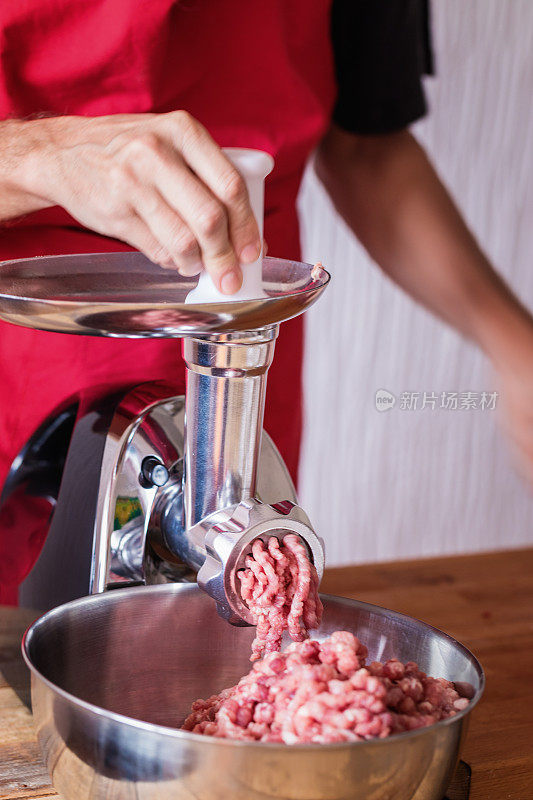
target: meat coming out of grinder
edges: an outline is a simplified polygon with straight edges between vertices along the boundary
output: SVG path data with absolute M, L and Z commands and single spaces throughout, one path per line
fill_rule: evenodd
M 256 636 L 252 646 L 251 661 L 280 650 L 283 633 L 286 629 L 294 641 L 301 642 L 308 638 L 308 631 L 320 625 L 323 608 L 318 595 L 318 577 L 315 567 L 310 561 L 306 547 L 296 534 L 287 534 L 281 543 L 274 535 L 265 543 L 259 538 L 252 543 L 252 553 L 245 558 L 245 569 L 239 571 L 242 598 L 253 614 L 256 625 Z
M 421 728 L 455 715 L 467 707 L 470 700 L 459 695 L 454 684 L 446 680 L 429 677 L 412 662 L 404 664 L 394 658 L 383 664 L 376 662 L 366 665 L 367 648 L 349 631 L 337 631 L 323 642 L 309 641 L 293 643 L 282 653 L 272 653 L 254 664 L 250 672 L 241 679 L 238 684 L 206 700 L 197 700 L 183 726 L 184 730 L 208 736 L 245 740 L 291 744 L 304 743 L 326 743 L 367 740 Z

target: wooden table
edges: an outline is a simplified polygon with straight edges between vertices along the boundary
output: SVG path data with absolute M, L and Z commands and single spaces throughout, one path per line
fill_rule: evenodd
M 413 615 L 445 630 L 468 646 L 480 659 L 486 671 L 487 683 L 485 698 L 474 714 L 463 756 L 473 768 L 471 800 L 533 800 L 533 553 L 532 549 L 488 554 L 391 563 L 328 570 L 322 585 L 324 592 L 355 597 Z M 19 653 L 20 636 L 36 616 L 29 611 L 0 608 L 0 800 L 58 797 L 51 786 L 40 757 L 27 704 L 29 699 L 28 678 Z M 523 676 L 529 676 L 528 683 L 524 683 Z

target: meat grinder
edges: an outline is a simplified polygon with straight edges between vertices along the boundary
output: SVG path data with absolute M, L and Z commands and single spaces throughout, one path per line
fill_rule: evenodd
M 265 258 L 262 263 L 262 296 L 255 299 L 202 303 L 186 301 L 196 282 L 153 264 L 139 253 L 56 256 L 6 262 L 0 266 L 0 317 L 6 321 L 42 330 L 112 337 L 183 337 L 183 354 L 186 365 L 186 396 L 176 396 L 163 382 L 147 383 L 99 395 L 97 387 L 90 402 L 74 396 L 44 422 L 14 461 L 1 495 L 0 520 L 9 520 L 10 529 L 1 535 L 16 536 L 17 519 L 27 526 L 29 508 L 42 517 L 30 521 L 45 539 L 39 559 L 20 589 L 20 603 L 45 610 L 78 597 L 118 587 L 197 579 L 200 586 L 212 596 L 222 617 L 238 626 L 254 622 L 240 595 L 237 575 L 254 539 L 294 532 L 305 541 L 320 578 L 324 564 L 323 545 L 297 501 L 293 484 L 275 444 L 262 429 L 266 382 L 280 323 L 305 311 L 320 295 L 330 278 L 325 270 L 293 261 Z
M 110 389 L 98 387 L 69 399 L 41 425 L 14 460 L 0 498 L 0 536 L 13 537 L 23 525 L 45 542 L 37 562 L 20 589 L 22 604 L 53 610 L 28 629 L 22 651 L 32 674 L 32 704 L 41 750 L 55 785 L 65 798 L 135 797 L 157 800 L 178 797 L 256 799 L 353 798 L 440 800 L 451 778 L 471 708 L 483 691 L 483 671 L 473 656 L 450 637 L 410 617 L 342 598 L 324 598 L 325 614 L 316 635 L 321 638 L 341 628 L 362 636 L 372 659 L 416 659 L 424 670 L 472 687 L 472 704 L 451 720 L 388 739 L 306 747 L 227 741 L 178 730 L 194 699 L 234 683 L 248 670 L 252 631 L 242 626 L 255 622 L 240 595 L 238 574 L 254 539 L 296 533 L 306 545 L 320 579 L 324 565 L 323 545 L 298 502 L 291 479 L 276 446 L 262 428 L 267 376 L 280 323 L 304 312 L 318 298 L 330 279 L 325 269 L 269 257 L 254 265 L 242 293 L 228 300 L 197 282 L 151 263 L 138 252 L 21 259 L 0 265 L 0 319 L 41 330 L 98 336 L 182 338 L 186 373 L 185 397 L 161 381 Z M 250 192 L 257 220 L 262 219 L 262 194 Z

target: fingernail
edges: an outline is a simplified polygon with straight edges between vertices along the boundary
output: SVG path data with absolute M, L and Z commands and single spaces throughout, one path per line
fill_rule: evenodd
M 178 268 L 180 274 L 185 277 L 192 277 L 198 275 L 202 271 L 203 267 L 203 262 L 197 262 L 192 264 L 182 265 Z
M 224 274 L 221 280 L 220 284 L 222 293 L 227 295 L 231 295 L 236 293 L 240 289 L 241 285 L 241 280 L 239 276 L 234 271 L 229 271 Z
M 260 252 L 260 247 L 256 244 L 249 244 L 243 248 L 240 254 L 239 259 L 241 263 L 251 263 L 255 261 L 259 258 Z

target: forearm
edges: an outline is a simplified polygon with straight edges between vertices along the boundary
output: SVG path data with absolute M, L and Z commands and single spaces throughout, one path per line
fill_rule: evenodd
M 66 116 L 29 120 L 8 120 L 0 122 L 0 224 L 18 217 L 56 204 L 54 189 L 57 170 L 57 155 L 59 151 L 74 147 L 81 142 L 89 141 L 98 144 L 106 144 L 110 141 L 109 117 L 91 118 Z M 113 126 L 111 135 L 115 135 L 130 124 L 131 115 L 122 115 L 119 123 Z
M 44 198 L 37 196 L 32 190 L 29 172 L 36 152 L 40 152 L 46 147 L 48 136 L 46 123 L 40 120 L 29 122 L 23 122 L 16 120 L 8 120 L 0 123 L 0 224 L 17 217 L 45 207 L 51 204 Z
M 374 259 L 390 277 L 417 300 L 475 341 L 497 362 L 507 359 L 512 343 L 523 337 L 531 338 L 533 328 L 529 313 L 523 308 L 491 266 L 469 231 L 421 147 L 408 132 L 378 137 L 356 137 L 334 128 L 324 140 L 317 153 L 316 170 L 338 211 Z

